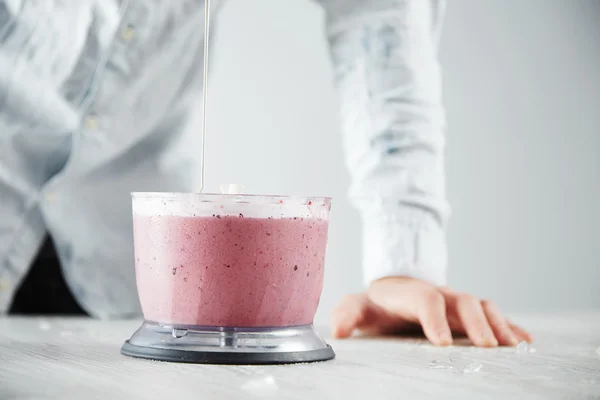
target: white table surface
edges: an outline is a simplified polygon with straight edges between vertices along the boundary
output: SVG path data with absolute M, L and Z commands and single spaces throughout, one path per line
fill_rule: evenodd
M 119 354 L 121 344 L 139 325 L 139 321 L 104 322 L 86 319 L 0 318 L 0 399 L 176 399 L 245 399 L 262 398 L 295 399 L 389 399 L 437 398 L 483 399 L 494 398 L 537 399 L 600 399 L 600 311 L 544 315 L 523 315 L 513 318 L 535 334 L 534 352 L 519 353 L 514 348 L 478 349 L 464 344 L 445 348 L 434 348 L 422 339 L 383 338 L 330 341 L 337 354 L 336 360 L 322 363 L 278 366 L 217 366 L 165 363 L 128 358 Z M 433 369 L 432 363 L 447 367 Z

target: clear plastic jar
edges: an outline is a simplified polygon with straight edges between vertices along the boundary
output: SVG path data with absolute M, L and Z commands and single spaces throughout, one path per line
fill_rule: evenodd
M 199 327 L 280 327 L 312 324 L 322 290 L 331 199 L 249 195 L 223 195 L 180 193 L 133 193 L 134 239 L 138 293 L 146 321 L 160 324 Z

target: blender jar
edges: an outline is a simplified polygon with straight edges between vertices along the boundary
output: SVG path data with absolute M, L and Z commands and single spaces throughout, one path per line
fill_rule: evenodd
M 180 360 L 187 357 L 192 362 L 280 362 L 311 361 L 333 358 L 333 351 L 314 330 L 312 324 L 322 290 L 331 199 L 250 195 L 221 195 L 182 193 L 133 193 L 132 197 L 136 282 L 145 322 L 124 347 L 123 352 L 129 355 L 160 359 Z

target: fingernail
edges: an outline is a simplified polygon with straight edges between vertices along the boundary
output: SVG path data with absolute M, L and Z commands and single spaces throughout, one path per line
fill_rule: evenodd
M 525 338 L 528 343 L 532 343 L 534 340 L 534 339 L 533 335 L 527 332 L 526 333 Z
M 353 332 L 353 329 L 349 331 L 343 327 L 336 327 L 332 332 L 332 337 L 335 339 L 342 339 L 347 338 L 351 336 Z
M 448 346 L 452 344 L 452 337 L 450 334 L 446 333 L 441 333 L 439 336 L 439 345 L 442 346 Z
M 485 333 L 483 334 L 482 335 L 482 345 L 486 347 L 496 347 L 498 346 L 498 342 L 496 338 L 495 337 Z

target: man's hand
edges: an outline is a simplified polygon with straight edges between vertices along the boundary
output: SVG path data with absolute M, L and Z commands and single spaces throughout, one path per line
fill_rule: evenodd
M 347 296 L 337 307 L 333 316 L 333 337 L 338 338 L 350 337 L 356 329 L 368 334 L 386 334 L 412 331 L 420 326 L 426 336 L 433 344 L 443 346 L 452 344 L 452 334 L 465 335 L 477 346 L 492 347 L 503 345 L 513 346 L 524 340 L 529 342 L 533 340 L 531 335 L 521 328 L 509 322 L 494 303 L 486 300 L 481 300 L 471 295 L 455 292 L 447 288 L 438 287 L 417 279 L 402 277 L 389 277 L 374 282 L 366 292 Z

